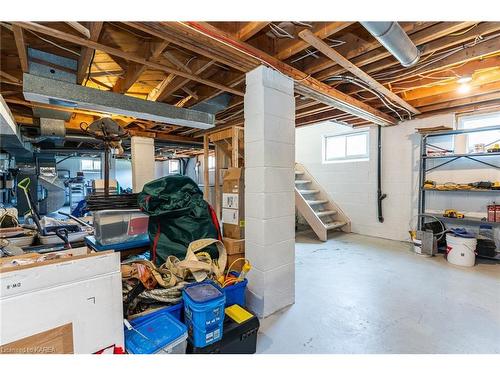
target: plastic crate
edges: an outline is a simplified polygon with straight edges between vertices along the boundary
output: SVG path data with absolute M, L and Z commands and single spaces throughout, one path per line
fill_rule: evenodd
M 168 313 L 176 319 L 181 322 L 185 321 L 183 315 L 184 309 L 184 305 L 182 301 L 177 304 L 157 309 L 145 315 L 138 317 L 134 319 L 130 320 L 130 322 L 134 327 L 139 324 L 147 320 L 151 319 L 160 314 Z
M 222 333 L 224 317 L 225 297 L 224 291 L 211 281 L 204 281 L 204 282 L 192 284 L 183 290 L 184 312 L 184 316 L 188 331 L 189 339 L 195 347 L 204 347 L 222 339 Z
M 246 303 L 245 293 L 248 282 L 245 278 L 244 280 L 235 284 L 223 288 L 225 295 L 226 299 L 225 306 L 227 307 L 236 304 L 245 307 Z M 240 273 L 234 272 L 230 272 L 231 275 L 238 277 Z
M 125 348 L 128 353 L 137 354 L 184 354 L 186 350 L 188 333 L 186 326 L 173 317 L 166 311 L 162 311 L 162 313 L 157 314 L 153 317 L 145 320 L 137 324 L 133 325 L 133 329 L 124 328 L 125 332 Z

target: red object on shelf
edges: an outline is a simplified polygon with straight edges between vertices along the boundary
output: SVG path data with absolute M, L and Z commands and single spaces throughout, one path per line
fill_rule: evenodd
M 487 210 L 488 214 L 487 216 L 487 220 L 490 222 L 495 222 L 496 220 L 496 211 L 497 205 L 488 205 Z

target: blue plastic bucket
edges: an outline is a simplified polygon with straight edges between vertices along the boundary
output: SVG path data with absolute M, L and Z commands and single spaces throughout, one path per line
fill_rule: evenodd
M 226 299 L 224 291 L 211 281 L 205 281 L 200 283 L 196 283 L 186 287 L 183 291 L 184 311 L 185 322 L 188 329 L 189 339 L 195 347 L 204 347 L 222 339 L 222 332 L 224 317 L 225 299 Z
M 223 288 L 226 298 L 225 306 L 227 307 L 236 304 L 245 307 L 246 303 L 245 292 L 248 282 L 247 278 L 242 281 L 237 283 Z M 238 277 L 240 273 L 234 272 L 230 272 L 231 275 Z

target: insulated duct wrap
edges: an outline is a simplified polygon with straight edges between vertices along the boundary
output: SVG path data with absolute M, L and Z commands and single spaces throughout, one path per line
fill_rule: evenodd
M 398 61 L 405 67 L 410 67 L 417 63 L 421 53 L 405 32 L 397 22 L 360 22 Z

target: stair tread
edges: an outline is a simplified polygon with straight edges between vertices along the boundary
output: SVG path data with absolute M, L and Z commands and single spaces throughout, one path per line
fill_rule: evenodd
M 296 185 L 297 184 L 302 184 L 309 183 L 312 181 L 310 180 L 295 180 Z
M 310 189 L 312 190 L 305 189 L 303 190 L 299 190 L 298 189 L 299 193 L 304 194 L 310 194 L 319 193 L 320 191 L 316 189 Z
M 318 217 L 322 217 L 332 215 L 334 215 L 338 212 L 334 210 L 327 210 L 325 211 L 320 211 L 316 212 L 316 213 Z
M 342 221 L 337 221 L 333 222 L 325 224 L 325 228 L 328 230 L 342 227 L 342 226 L 346 225 L 346 222 Z
M 328 200 L 306 200 L 306 202 L 310 205 L 314 205 L 328 203 Z
M 305 172 L 299 171 L 295 171 L 295 175 L 303 175 L 304 173 Z

